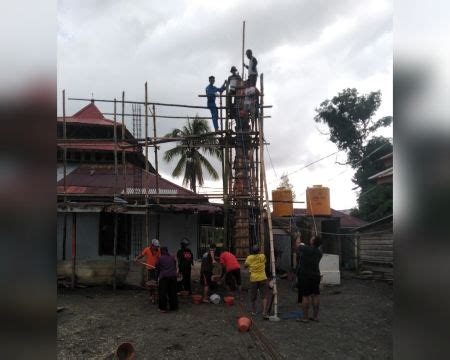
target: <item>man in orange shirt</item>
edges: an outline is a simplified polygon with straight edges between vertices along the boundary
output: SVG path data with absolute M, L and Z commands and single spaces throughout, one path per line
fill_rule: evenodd
M 235 255 L 228 251 L 222 251 L 219 258 L 220 263 L 223 267 L 222 278 L 223 278 L 225 274 L 225 280 L 227 285 L 229 286 L 232 291 L 236 290 L 236 285 L 239 292 L 240 290 L 241 282 L 240 265 Z
M 158 275 L 156 269 L 156 263 L 161 254 L 159 241 L 156 239 L 152 239 L 150 247 L 145 247 L 140 255 L 139 255 L 133 260 L 137 261 L 145 257 L 145 261 L 147 270 L 147 281 L 153 281 L 156 283 L 158 279 Z M 152 302 L 156 301 L 153 293 L 151 293 Z

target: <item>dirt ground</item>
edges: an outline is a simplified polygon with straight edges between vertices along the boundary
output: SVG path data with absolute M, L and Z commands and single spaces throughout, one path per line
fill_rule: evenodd
M 73 290 L 62 288 L 58 289 L 58 306 L 66 308 L 58 313 L 57 350 L 59 359 L 105 359 L 123 342 L 131 342 L 135 347 L 137 359 L 330 359 L 392 359 L 392 346 L 393 286 L 383 282 L 357 279 L 350 273 L 344 273 L 341 286 L 323 287 L 321 298 L 320 322 L 298 323 L 295 319 L 300 309 L 296 303 L 297 295 L 288 280 L 279 280 L 280 295 L 279 308 L 281 322 L 264 321 L 259 315 L 253 317 L 254 325 L 249 333 L 240 333 L 237 328 L 237 317 L 244 312 L 249 314 L 248 294 L 243 292 L 244 303 L 231 306 L 208 304 L 194 305 L 189 298 L 180 298 L 180 311 L 163 314 L 158 312 L 156 305 L 150 305 L 146 290 L 119 289 L 114 294 L 110 288 L 94 287 Z M 194 287 L 200 289 L 199 284 L 194 282 Z

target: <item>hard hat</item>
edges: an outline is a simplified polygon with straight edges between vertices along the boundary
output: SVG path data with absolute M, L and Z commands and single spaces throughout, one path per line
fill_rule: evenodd
M 158 239 L 152 239 L 151 244 L 152 245 L 156 247 L 160 247 L 160 244 Z

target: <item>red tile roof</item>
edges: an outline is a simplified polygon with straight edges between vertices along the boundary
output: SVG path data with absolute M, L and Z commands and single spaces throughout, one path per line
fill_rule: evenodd
M 116 179 L 114 165 L 110 164 L 95 165 L 91 164 L 83 164 L 66 176 L 67 194 L 80 194 L 106 196 L 122 193 L 130 195 L 138 195 L 143 193 L 156 194 L 156 175 L 152 173 L 147 172 L 141 168 L 130 164 L 126 166 L 127 179 L 125 184 L 122 165 L 118 165 L 118 188 L 115 192 L 115 185 Z M 159 194 L 171 197 L 201 199 L 206 199 L 206 197 L 196 194 L 159 176 Z M 64 193 L 64 179 L 57 181 L 57 193 Z M 139 180 L 135 181 L 134 176 Z M 140 183 L 137 187 L 135 183 Z
M 106 125 L 110 126 L 114 124 L 114 120 L 106 119 L 101 112 L 93 102 L 92 102 L 87 105 L 71 116 L 66 116 L 66 123 L 81 123 L 95 125 Z M 63 117 L 57 117 L 57 122 L 63 122 Z M 121 122 L 117 120 L 117 126 L 121 126 Z
M 337 210 L 331 209 L 332 214 L 330 215 L 333 217 L 339 217 L 340 219 L 340 224 L 341 228 L 355 228 L 366 225 L 368 223 L 367 222 L 361 219 L 354 217 L 343 212 Z M 294 209 L 294 216 L 306 216 L 306 209 L 302 209 L 296 208 L 298 209 Z

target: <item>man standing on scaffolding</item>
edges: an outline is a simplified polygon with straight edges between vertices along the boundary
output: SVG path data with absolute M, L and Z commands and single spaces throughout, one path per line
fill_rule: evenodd
M 218 110 L 215 101 L 217 92 L 221 93 L 225 90 L 227 82 L 226 79 L 224 82 L 221 88 L 218 88 L 214 86 L 215 81 L 215 77 L 210 75 L 209 80 L 209 84 L 206 88 L 207 104 L 207 106 L 211 112 L 211 115 L 215 131 L 218 131 L 219 128 L 218 123 Z
M 227 99 L 227 109 L 229 113 L 229 117 L 232 119 L 236 117 L 236 110 L 235 106 L 233 103 L 233 98 L 236 94 L 237 87 L 241 84 L 242 79 L 238 72 L 236 67 L 232 65 L 230 72 L 233 74 L 228 77 L 228 81 L 229 87 Z M 237 101 L 235 99 L 234 103 Z
M 247 58 L 249 59 L 249 65 L 243 64 L 248 70 L 248 75 L 247 86 L 249 87 L 256 86 L 258 74 L 257 67 L 257 59 L 253 56 L 251 48 L 246 51 Z

